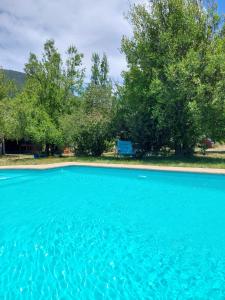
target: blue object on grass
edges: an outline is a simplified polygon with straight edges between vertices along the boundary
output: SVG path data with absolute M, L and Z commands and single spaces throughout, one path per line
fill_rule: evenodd
M 133 146 L 131 141 L 118 140 L 117 142 L 116 149 L 118 155 L 122 155 L 133 156 L 135 155 L 135 150 L 134 152 Z

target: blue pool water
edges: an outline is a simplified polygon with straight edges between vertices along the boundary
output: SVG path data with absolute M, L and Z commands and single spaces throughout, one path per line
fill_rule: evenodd
M 0 171 L 0 299 L 39 299 L 65 299 L 173 299 L 225 299 L 225 176 L 129 170 L 92 168 L 82 167 L 69 167 L 45 171 Z

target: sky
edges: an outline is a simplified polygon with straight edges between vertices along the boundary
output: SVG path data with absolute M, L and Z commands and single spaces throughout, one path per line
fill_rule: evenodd
M 31 52 L 41 55 L 44 42 L 48 39 L 53 38 L 59 51 L 64 55 L 69 45 L 75 45 L 84 56 L 83 63 L 87 71 L 87 76 L 90 72 L 91 60 L 91 56 L 94 51 L 100 54 L 106 53 L 108 57 L 110 66 L 110 76 L 115 80 L 120 80 L 121 73 L 126 67 L 126 61 L 124 55 L 120 52 L 121 39 L 123 35 L 131 36 L 131 26 L 124 17 L 134 0 L 0 0 L 0 66 L 7 69 L 23 71 L 24 65 L 27 61 L 30 53 Z M 225 0 L 218 0 L 219 13 L 225 13 Z M 135 2 L 143 2 L 147 0 L 136 0 Z

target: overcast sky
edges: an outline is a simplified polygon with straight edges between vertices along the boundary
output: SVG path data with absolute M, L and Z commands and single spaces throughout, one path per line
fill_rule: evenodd
M 128 11 L 129 5 L 135 0 L 34 0 L 0 0 L 0 67 L 22 71 L 30 52 L 41 54 L 43 43 L 50 38 L 54 38 L 57 48 L 64 54 L 69 45 L 73 44 L 77 46 L 78 50 L 84 54 L 84 64 L 89 73 L 91 55 L 94 51 L 101 53 L 105 52 L 108 56 L 110 64 L 110 74 L 116 80 L 120 79 L 120 73 L 127 66 L 124 57 L 120 52 L 120 48 L 121 38 L 123 34 L 128 35 L 132 34 L 130 26 L 123 16 Z M 224 0 L 219 0 L 220 11 L 225 9 Z M 141 3 L 145 0 L 137 0 Z

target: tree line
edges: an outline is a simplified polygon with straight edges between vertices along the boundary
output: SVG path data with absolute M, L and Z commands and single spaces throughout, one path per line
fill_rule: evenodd
M 133 30 L 132 37 L 123 37 L 121 49 L 127 60 L 127 69 L 122 74 L 123 84 L 114 84 L 109 76 L 109 64 L 105 54 L 101 57 L 97 52 L 92 55 L 91 77 L 88 84 L 84 85 L 85 71 L 82 65 L 83 56 L 74 45 L 67 49 L 67 59 L 63 60 L 53 40 L 48 40 L 45 45 L 41 59 L 32 53 L 25 65 L 26 81 L 22 91 L 17 91 L 15 85 L 7 79 L 3 71 L 0 72 L 0 139 L 3 143 L 7 139 L 19 140 L 24 139 L 31 141 L 48 154 L 60 151 L 67 146 L 73 148 L 77 155 L 88 155 L 99 156 L 111 146 L 116 138 L 128 139 L 132 141 L 140 155 L 159 152 L 165 149 L 173 150 L 178 155 L 189 155 L 193 153 L 196 146 L 204 138 L 209 137 L 218 142 L 223 142 L 225 138 L 225 28 L 223 18 L 219 16 L 214 3 L 203 3 L 198 0 L 150 0 L 148 5 L 134 5 L 127 14 Z

